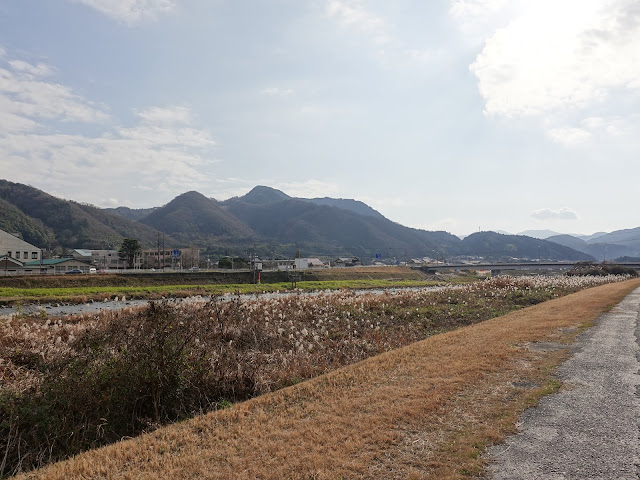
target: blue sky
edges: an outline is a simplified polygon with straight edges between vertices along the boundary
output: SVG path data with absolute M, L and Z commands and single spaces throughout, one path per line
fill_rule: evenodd
M 368 203 L 389 218 L 405 225 L 460 234 L 489 229 L 517 232 L 530 228 L 587 234 L 640 226 L 636 205 L 640 172 L 640 2 L 628 0 L 505 1 L 501 0 L 382 1 L 378 0 L 24 0 L 0 2 L 0 177 L 36 187 L 61 197 L 104 207 L 124 205 L 134 208 L 158 206 L 191 189 L 220 200 L 245 193 L 256 185 L 269 185 L 293 196 L 354 198 Z

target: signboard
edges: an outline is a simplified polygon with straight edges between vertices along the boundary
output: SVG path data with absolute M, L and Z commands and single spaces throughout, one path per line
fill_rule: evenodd
M 175 258 L 179 258 L 180 254 L 180 250 L 178 249 L 173 249 L 172 254 L 173 257 Z

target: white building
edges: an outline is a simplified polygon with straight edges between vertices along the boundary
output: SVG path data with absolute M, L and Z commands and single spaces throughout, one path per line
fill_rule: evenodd
M 295 258 L 294 269 L 299 270 L 303 270 L 313 268 L 328 268 L 328 265 L 324 262 L 317 258 Z
M 40 248 L 26 242 L 15 235 L 13 235 L 2 230 L 0 230 L 0 256 L 5 256 L 9 259 L 13 259 L 18 260 L 23 263 L 39 260 L 41 259 L 42 252 Z

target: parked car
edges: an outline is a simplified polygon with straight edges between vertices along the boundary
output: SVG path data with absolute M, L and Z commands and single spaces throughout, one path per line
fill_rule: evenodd
M 78 269 L 73 269 L 65 272 L 65 274 L 83 274 L 82 270 Z

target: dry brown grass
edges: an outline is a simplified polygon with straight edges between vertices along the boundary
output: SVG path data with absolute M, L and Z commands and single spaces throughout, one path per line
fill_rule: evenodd
M 432 337 L 404 348 L 389 352 L 297 385 L 237 405 L 233 407 L 161 429 L 151 434 L 83 454 L 72 459 L 26 475 L 20 478 L 64 479 L 75 478 L 209 478 L 270 479 L 293 478 L 324 479 L 353 478 L 399 478 L 444 479 L 478 475 L 483 467 L 480 453 L 485 445 L 495 442 L 512 429 L 518 414 L 542 394 L 554 388 L 552 369 L 566 355 L 562 351 L 548 352 L 526 347 L 534 341 L 570 342 L 581 328 L 592 323 L 600 313 L 616 304 L 640 282 L 633 280 L 589 289 L 478 324 Z

